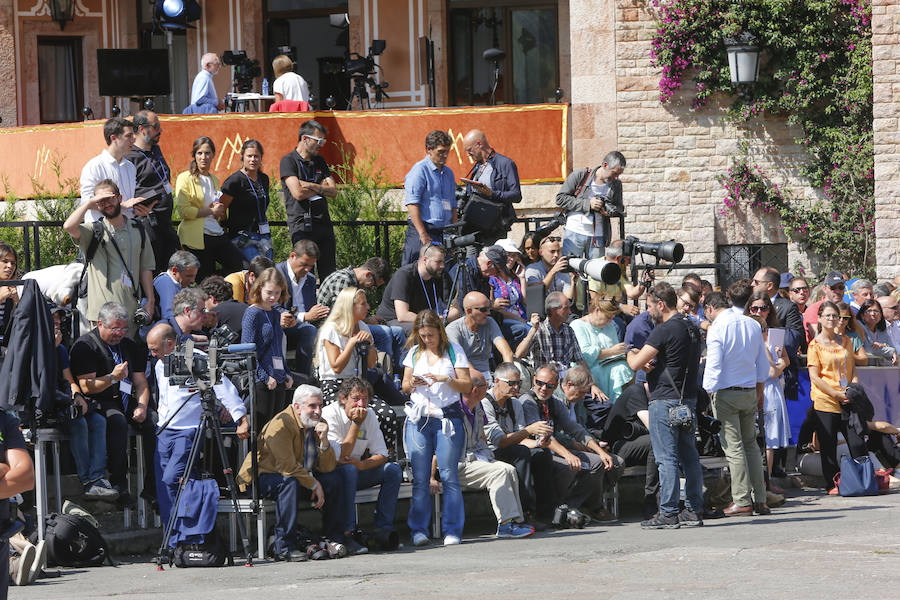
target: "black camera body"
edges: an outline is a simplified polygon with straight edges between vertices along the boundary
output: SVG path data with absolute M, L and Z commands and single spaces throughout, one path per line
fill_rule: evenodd
M 235 51 L 229 50 L 223 53 L 222 61 L 225 65 L 234 66 L 234 86 L 236 91 L 240 93 L 247 93 L 251 91 L 253 87 L 253 80 L 263 74 L 258 60 L 248 58 L 246 51 L 240 50 Z
M 555 509 L 553 518 L 551 524 L 557 528 L 564 528 L 568 527 L 582 529 L 588 524 L 589 518 L 576 508 L 571 508 L 566 504 L 562 504 Z
M 616 204 L 612 202 L 608 201 L 604 201 L 604 209 L 609 217 L 619 217 L 624 218 L 626 214 L 623 208 Z
M 688 431 L 693 431 L 694 427 L 693 411 L 686 405 L 680 404 L 669 408 L 669 426 Z
M 142 307 L 138 307 L 133 316 L 133 321 L 138 327 L 143 326 L 151 323 L 152 319 L 151 315 Z

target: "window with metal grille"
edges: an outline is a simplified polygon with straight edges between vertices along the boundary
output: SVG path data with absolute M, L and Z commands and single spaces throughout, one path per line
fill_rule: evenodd
M 724 265 L 723 274 L 723 279 L 720 283 L 723 290 L 737 280 L 743 278 L 751 278 L 761 267 L 772 267 L 783 273 L 788 270 L 787 257 L 787 244 L 762 244 L 722 245 L 718 246 L 718 262 Z

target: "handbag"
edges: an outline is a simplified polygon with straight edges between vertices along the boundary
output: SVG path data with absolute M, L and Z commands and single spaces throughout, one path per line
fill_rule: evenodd
M 838 491 L 841 496 L 855 496 L 878 495 L 879 491 L 873 464 L 868 456 L 853 458 L 849 456 L 844 456 L 841 461 L 841 467 L 840 478 L 838 482 Z

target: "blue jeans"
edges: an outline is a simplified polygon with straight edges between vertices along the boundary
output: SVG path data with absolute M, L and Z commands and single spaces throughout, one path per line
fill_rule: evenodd
M 190 451 L 197 429 L 167 429 L 158 434 L 154 465 L 156 474 L 157 497 L 161 519 L 164 527 L 169 521 L 171 510 L 174 504 L 180 480 L 184 472 Z
M 436 455 L 443 488 L 443 497 L 442 524 L 444 535 L 462 536 L 465 515 L 458 475 L 458 464 L 465 439 L 465 434 L 461 418 L 450 418 L 454 430 L 453 435 L 449 437 L 442 432 L 442 420 L 434 418 L 421 418 L 418 423 L 406 422 L 405 431 L 406 448 L 413 471 L 413 490 L 407 523 L 413 535 L 420 533 L 428 536 L 432 510 L 431 494 L 429 488 L 432 456 Z
M 680 404 L 678 399 L 652 400 L 649 405 L 649 431 L 654 455 L 659 468 L 660 497 L 659 508 L 661 514 L 672 516 L 679 514 L 680 487 L 679 466 L 683 472 L 686 480 L 685 492 L 687 508 L 699 514 L 703 513 L 703 498 L 702 494 L 703 480 L 702 471 L 696 446 L 694 430 L 687 430 L 669 426 L 669 408 Z M 691 399 L 685 401 L 695 415 L 696 401 Z
M 315 342 L 318 331 L 311 323 L 305 322 L 301 322 L 296 327 L 288 328 L 283 330 L 288 340 L 289 345 L 296 348 L 296 367 L 297 371 L 306 375 L 310 375 L 312 371 L 312 364 Z
M 86 485 L 106 476 L 106 420 L 95 411 L 78 419 L 69 422 L 68 427 L 70 438 L 70 445 L 78 476 L 81 483 Z
M 584 235 L 573 232 L 564 229 L 562 251 L 563 255 L 593 259 L 603 257 L 605 253 L 605 241 L 601 236 L 595 237 Z
M 502 334 L 509 343 L 514 351 L 520 342 L 524 339 L 531 328 L 530 324 L 525 322 L 510 318 L 505 318 L 499 323 Z
M 335 470 L 340 477 L 344 492 L 342 496 L 343 504 L 342 511 L 344 518 L 344 527 L 346 531 L 352 531 L 356 529 L 357 523 L 355 502 L 356 490 L 366 489 L 376 485 L 381 485 L 375 509 L 374 524 L 377 529 L 389 531 L 393 529 L 399 490 L 402 479 L 402 471 L 396 463 L 389 462 L 379 467 L 361 471 L 351 464 L 340 464 Z
M 395 371 L 399 372 L 402 363 L 403 349 L 407 339 L 406 333 L 401 327 L 385 325 L 368 325 L 373 337 L 374 344 L 377 349 L 390 355 Z
M 275 499 L 274 551 L 276 556 L 297 549 L 296 530 L 296 519 L 300 488 L 300 482 L 293 476 L 285 476 L 275 473 L 263 473 L 258 476 L 260 498 Z
M 323 536 L 335 541 L 343 541 L 346 529 L 341 509 L 343 505 L 343 498 L 346 492 L 342 485 L 341 478 L 335 469 L 329 472 L 322 472 L 316 471 L 312 473 L 321 485 L 324 493 L 325 501 L 322 510 Z M 311 491 L 303 487 L 301 498 L 311 498 Z

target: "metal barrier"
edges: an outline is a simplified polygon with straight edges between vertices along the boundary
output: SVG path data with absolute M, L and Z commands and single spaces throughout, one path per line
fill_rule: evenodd
M 63 222 L 58 220 L 53 221 L 29 220 L 25 221 L 0 221 L 0 228 L 21 228 L 23 248 L 16 248 L 21 268 L 25 271 L 37 270 L 49 265 L 42 265 L 40 254 L 40 231 L 44 228 L 62 228 Z M 383 221 L 333 221 L 334 227 L 351 226 L 373 227 L 375 232 L 375 255 L 383 257 L 390 262 L 390 237 L 392 228 L 401 228 L 400 235 L 404 234 L 407 221 L 403 220 L 387 220 Z M 517 218 L 515 222 L 524 224 L 527 232 L 549 221 L 553 216 L 546 217 L 525 217 Z M 270 226 L 274 228 L 287 228 L 287 221 L 271 221 Z M 177 226 L 178 222 L 174 221 L 173 225 Z

